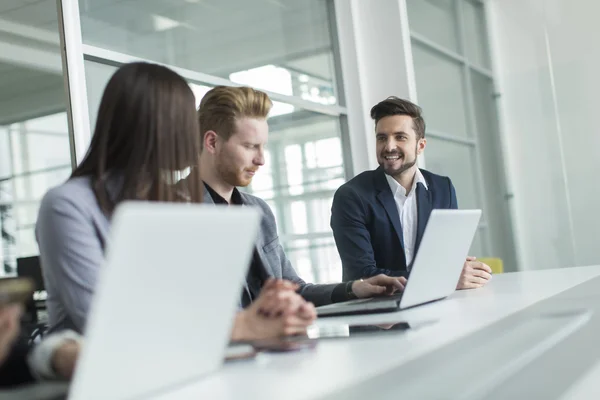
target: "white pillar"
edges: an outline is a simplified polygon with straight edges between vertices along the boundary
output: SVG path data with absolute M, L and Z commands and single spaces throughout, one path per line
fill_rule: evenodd
M 375 1 L 355 0 L 334 0 L 341 66 L 343 78 L 342 82 L 346 106 L 348 111 L 349 137 L 353 175 L 377 167 L 375 148 L 374 124 L 369 115 L 372 106 L 389 96 L 393 95 L 416 102 L 416 92 L 406 4 L 404 0 L 379 0 Z

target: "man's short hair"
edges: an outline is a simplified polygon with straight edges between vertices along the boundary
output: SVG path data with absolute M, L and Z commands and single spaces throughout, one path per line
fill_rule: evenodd
M 207 92 L 201 101 L 198 111 L 198 117 L 202 138 L 207 131 L 213 130 L 226 141 L 235 133 L 235 124 L 236 120 L 245 117 L 249 118 L 266 119 L 272 107 L 272 102 L 266 93 L 249 87 L 241 87 L 217 86 Z
M 402 99 L 395 96 L 391 96 L 376 104 L 371 110 L 370 116 L 375 122 L 375 126 L 383 117 L 398 115 L 405 115 L 410 116 L 413 120 L 413 128 L 419 140 L 425 137 L 425 132 L 426 126 L 423 117 L 421 107 L 407 100 Z

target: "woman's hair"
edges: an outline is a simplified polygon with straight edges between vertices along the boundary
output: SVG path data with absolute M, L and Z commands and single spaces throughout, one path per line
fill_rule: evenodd
M 92 186 L 100 206 L 107 215 L 111 214 L 118 203 L 125 200 L 180 201 L 189 201 L 197 203 L 202 201 L 203 187 L 199 180 L 187 179 L 174 187 L 173 177 L 181 170 L 198 166 L 201 148 L 194 96 L 186 81 L 174 71 L 156 64 L 136 62 L 120 67 L 111 78 L 103 93 L 93 137 L 86 156 L 70 177 L 91 176 Z

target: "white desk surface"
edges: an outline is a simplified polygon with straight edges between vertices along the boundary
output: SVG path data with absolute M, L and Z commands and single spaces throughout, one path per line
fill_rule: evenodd
M 193 399 L 285 399 L 289 400 L 318 398 L 354 383 L 365 381 L 379 373 L 398 366 L 432 351 L 441 346 L 471 333 L 533 304 L 600 275 L 600 266 L 590 266 L 551 270 L 533 271 L 495 275 L 490 283 L 482 289 L 456 292 L 446 300 L 398 312 L 373 315 L 328 318 L 317 321 L 318 325 L 346 323 L 379 323 L 405 321 L 410 323 L 437 320 L 433 325 L 396 335 L 321 341 L 316 349 L 291 353 L 261 354 L 254 360 L 226 364 L 220 371 L 191 383 L 153 397 L 154 400 Z M 583 398 L 587 387 L 600 379 L 600 363 L 595 370 L 581 380 L 565 398 Z

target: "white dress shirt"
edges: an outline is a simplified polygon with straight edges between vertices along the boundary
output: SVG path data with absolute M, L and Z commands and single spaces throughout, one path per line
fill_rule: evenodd
M 395 200 L 401 224 L 404 243 L 404 250 L 407 266 L 410 265 L 414 257 L 418 219 L 417 216 L 417 210 L 416 188 L 418 183 L 422 183 L 426 190 L 428 188 L 425 180 L 419 169 L 417 169 L 414 178 L 412 187 L 410 191 L 407 195 L 404 187 L 397 182 L 394 178 L 389 175 L 385 175 Z

